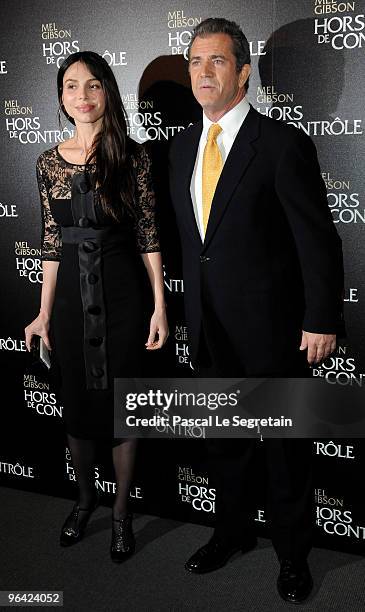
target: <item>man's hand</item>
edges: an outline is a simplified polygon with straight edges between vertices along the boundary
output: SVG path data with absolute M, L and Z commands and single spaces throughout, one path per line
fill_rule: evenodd
M 336 346 L 336 335 L 330 334 L 320 334 L 303 331 L 302 332 L 302 341 L 300 346 L 300 350 L 307 350 L 307 360 L 309 364 L 321 362 L 323 360 L 335 350 Z

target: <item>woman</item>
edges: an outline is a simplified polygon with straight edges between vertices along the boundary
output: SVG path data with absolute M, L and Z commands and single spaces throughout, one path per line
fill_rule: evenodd
M 37 317 L 25 330 L 26 346 L 30 351 L 33 335 L 39 335 L 52 353 L 52 361 L 60 375 L 60 392 L 63 405 L 63 415 L 79 491 L 78 499 L 62 527 L 60 541 L 63 546 L 73 545 L 82 538 L 87 522 L 98 501 L 94 476 L 94 462 L 97 439 L 110 439 L 117 486 L 113 508 L 111 558 L 119 563 L 134 553 L 135 544 L 128 505 L 128 501 L 137 441 L 115 438 L 113 430 L 113 378 L 139 375 L 143 340 L 143 303 L 140 253 L 148 274 L 154 297 L 155 308 L 152 315 L 146 349 L 150 351 L 161 348 L 168 336 L 163 290 L 162 265 L 154 212 L 154 195 L 151 182 L 150 161 L 145 148 L 128 138 L 124 107 L 113 72 L 102 57 L 92 52 L 78 52 L 69 56 L 60 67 L 57 79 L 60 109 L 76 128 L 73 137 L 40 155 L 37 162 L 37 175 L 42 207 L 42 240 L 43 282 L 40 311 Z

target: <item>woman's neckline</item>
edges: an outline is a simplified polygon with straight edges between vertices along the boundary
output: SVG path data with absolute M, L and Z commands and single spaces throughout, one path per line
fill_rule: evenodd
M 96 162 L 92 162 L 91 164 L 79 164 L 71 162 L 70 162 L 63 157 L 60 152 L 58 147 L 60 146 L 58 144 L 55 148 L 57 154 L 62 161 L 71 166 L 75 166 L 84 167 L 88 165 L 94 165 L 95 163 Z

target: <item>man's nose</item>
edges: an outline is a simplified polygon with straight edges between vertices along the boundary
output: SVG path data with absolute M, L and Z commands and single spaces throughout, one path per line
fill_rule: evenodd
M 204 78 L 206 77 L 210 77 L 213 75 L 212 68 L 211 64 L 209 62 L 205 62 L 201 64 L 200 76 Z

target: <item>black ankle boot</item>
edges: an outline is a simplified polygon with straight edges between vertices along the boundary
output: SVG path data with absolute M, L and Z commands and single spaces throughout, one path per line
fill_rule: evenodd
M 110 551 L 111 559 L 115 562 L 120 563 L 132 556 L 135 550 L 135 540 L 132 528 L 132 515 L 128 514 L 123 520 L 112 519 L 112 537 Z
M 83 537 L 86 526 L 91 515 L 99 504 L 100 496 L 96 491 L 95 500 L 88 508 L 83 509 L 76 503 L 66 520 L 61 530 L 60 539 L 60 546 L 70 546 L 80 541 Z

